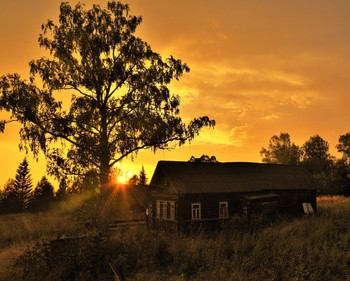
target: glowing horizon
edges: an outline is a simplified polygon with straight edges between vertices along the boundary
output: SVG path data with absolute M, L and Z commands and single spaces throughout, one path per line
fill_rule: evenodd
M 181 115 L 186 122 L 197 116 L 207 115 L 216 120 L 216 129 L 206 129 L 191 143 L 172 151 L 160 151 L 155 154 L 150 151 L 141 151 L 133 163 L 129 158 L 121 163 L 122 171 L 129 171 L 128 175 L 138 174 L 143 165 L 150 180 L 158 160 L 186 161 L 192 156 L 215 155 L 219 161 L 242 161 L 257 162 L 262 161 L 259 152 L 262 146 L 266 146 L 271 136 L 288 131 L 293 142 L 300 146 L 312 136 L 318 134 L 329 142 L 332 155 L 339 156 L 335 149 L 339 136 L 350 131 L 348 107 L 350 100 L 350 81 L 347 77 L 350 69 L 349 36 L 350 25 L 347 12 L 350 8 L 350 2 L 343 0 L 333 3 L 323 0 L 316 3 L 301 1 L 280 2 L 272 1 L 263 2 L 256 0 L 247 2 L 210 0 L 200 3 L 181 0 L 174 2 L 155 0 L 151 3 L 140 1 L 130 0 L 130 14 L 141 15 L 144 19 L 136 33 L 151 45 L 153 50 L 165 57 L 173 55 L 190 65 L 191 72 L 170 86 L 173 92 L 181 96 Z M 27 78 L 29 70 L 28 62 L 48 54 L 38 46 L 37 40 L 41 24 L 50 19 L 57 23 L 61 0 L 39 0 L 34 2 L 14 0 L 0 2 L 0 37 L 2 41 L 0 45 L 0 75 L 16 72 Z M 17 167 L 25 155 L 18 151 L 18 126 L 12 123 L 0 137 L 0 154 L 4 160 L 0 163 L 0 189 L 8 178 L 14 177 Z M 35 185 L 45 173 L 43 155 L 37 163 L 29 154 L 28 158 Z M 107 1 L 97 0 L 85 0 L 87 8 L 94 3 L 106 6 Z M 69 1 L 73 5 L 79 1 Z

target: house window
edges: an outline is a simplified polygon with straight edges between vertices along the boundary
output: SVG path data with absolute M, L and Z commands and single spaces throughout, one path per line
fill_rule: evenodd
M 201 203 L 192 203 L 192 220 L 200 220 L 201 218 Z
M 229 217 L 228 208 L 228 202 L 226 201 L 224 202 L 219 202 L 219 218 L 222 219 L 227 218 Z
M 175 220 L 175 202 L 170 202 L 170 210 L 169 219 L 171 220 Z
M 161 203 L 162 202 L 158 201 L 156 203 L 157 210 L 156 208 L 156 217 L 159 218 L 160 218 L 160 212 L 161 208 L 160 207 Z
M 163 201 L 157 200 L 156 204 L 157 206 L 157 218 L 163 219 L 166 220 L 175 220 L 175 201 Z
M 314 211 L 311 203 L 302 203 L 303 209 L 305 214 L 309 215 L 310 214 L 314 214 Z
M 160 201 L 160 207 L 159 218 L 163 218 L 164 214 L 164 202 L 162 201 Z
M 166 219 L 168 219 L 169 221 L 170 217 L 170 202 L 166 202 Z

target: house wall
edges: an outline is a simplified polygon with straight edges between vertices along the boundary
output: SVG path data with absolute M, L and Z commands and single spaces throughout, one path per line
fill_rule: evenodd
M 177 231 L 177 208 L 178 196 L 169 194 L 158 194 L 150 197 L 148 201 L 148 205 L 149 215 L 147 219 L 147 223 L 149 227 L 160 229 L 164 228 L 165 229 Z M 165 214 L 163 209 L 162 215 L 164 216 L 160 217 L 158 213 L 160 207 L 157 202 L 161 201 L 164 203 L 168 203 L 168 202 L 173 204 L 174 208 L 171 212 L 172 213 L 169 217 Z M 168 212 L 168 208 L 167 209 Z
M 201 202 L 201 220 L 217 220 L 219 217 L 219 202 L 228 202 L 228 207 L 229 217 L 236 213 L 241 213 L 241 207 L 238 193 L 228 193 L 210 194 L 204 193 L 206 194 L 187 194 L 179 197 L 178 206 L 178 217 L 180 222 L 192 221 L 192 203 Z
M 280 211 L 288 213 L 293 213 L 297 214 L 299 213 L 303 213 L 302 203 L 311 203 L 313 208 L 315 212 L 317 211 L 316 198 L 316 191 L 314 190 L 275 190 L 272 192 L 274 192 L 280 195 L 279 202 L 279 207 Z
M 228 202 L 228 210 L 229 218 L 236 214 L 243 214 L 243 208 L 242 197 L 252 194 L 253 193 L 204 193 L 202 194 L 189 194 L 179 195 L 176 197 L 159 197 L 154 199 L 153 206 L 153 226 L 157 228 L 165 228 L 175 230 L 186 230 L 195 226 L 202 227 L 210 225 L 216 227 L 220 224 L 221 220 L 219 220 L 219 202 Z M 274 193 L 279 195 L 278 204 L 278 210 L 281 212 L 295 214 L 302 214 L 303 210 L 302 203 L 311 203 L 315 212 L 317 211 L 316 200 L 316 190 L 265 190 L 257 193 Z M 176 218 L 172 221 L 156 217 L 157 200 L 175 200 Z M 201 203 L 201 220 L 192 220 L 192 203 Z

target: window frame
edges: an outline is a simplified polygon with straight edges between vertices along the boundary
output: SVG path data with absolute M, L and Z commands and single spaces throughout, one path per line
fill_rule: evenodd
M 201 202 L 195 202 L 191 203 L 191 219 L 194 220 L 201 220 Z
M 219 219 L 225 219 L 229 218 L 228 201 L 220 201 L 219 204 Z M 225 206 L 222 206 L 223 205 Z
M 169 201 L 170 203 L 170 208 L 169 212 L 170 212 L 169 216 L 169 220 L 176 220 L 176 212 L 175 205 L 175 201 Z
M 176 207 L 175 201 L 171 200 L 158 200 L 156 201 L 157 211 L 156 218 L 164 220 L 170 220 L 175 221 L 176 219 L 176 210 L 175 205 Z

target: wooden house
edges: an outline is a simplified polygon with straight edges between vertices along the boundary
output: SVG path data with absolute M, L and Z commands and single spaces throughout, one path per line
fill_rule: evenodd
M 153 226 L 158 227 L 166 226 L 178 231 L 194 225 L 216 224 L 237 214 L 250 216 L 254 212 L 261 212 L 274 210 L 279 212 L 292 213 L 314 212 L 317 208 L 316 203 L 316 192 L 318 187 L 312 176 L 302 166 L 237 162 L 223 163 L 211 163 L 159 161 L 150 183 L 150 190 L 152 190 L 152 202 L 149 206 L 149 220 Z

